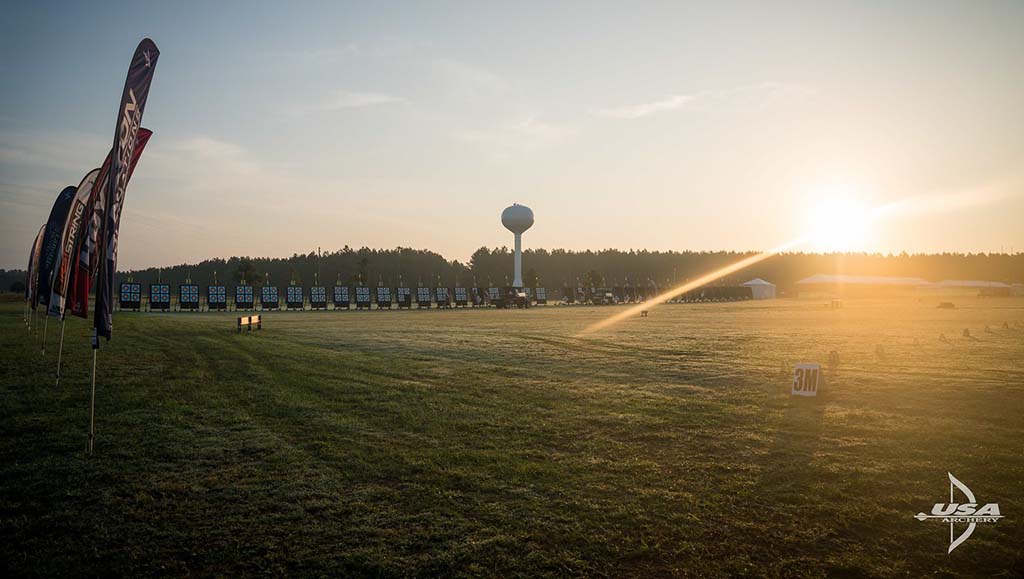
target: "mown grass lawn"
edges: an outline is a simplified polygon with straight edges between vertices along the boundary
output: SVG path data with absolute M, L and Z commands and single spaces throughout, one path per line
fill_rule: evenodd
M 45 358 L 38 337 L 25 328 L 20 301 L 0 304 L 0 496 L 0 561 L 15 575 L 605 576 L 1022 576 L 1024 564 L 1024 300 L 962 297 L 957 310 L 937 310 L 933 299 L 851 300 L 839 311 L 808 300 L 663 306 L 603 333 L 581 339 L 576 332 L 616 309 L 547 307 L 518 311 L 268 313 L 262 333 L 235 335 L 233 314 L 115 314 L 115 340 L 99 351 L 96 454 L 86 457 L 90 366 L 89 323 L 68 321 L 62 382 L 54 385 L 58 324 L 50 323 Z M 998 502 L 1005 519 L 980 527 L 966 543 L 948 556 L 949 526 L 912 517 L 948 499 L 948 471 L 970 486 L 981 502 Z M 818 399 L 792 399 L 783 364 L 825 360 L 833 349 L 842 361 Z

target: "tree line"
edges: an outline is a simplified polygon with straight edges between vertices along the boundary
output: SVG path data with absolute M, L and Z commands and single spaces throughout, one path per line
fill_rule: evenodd
M 398 247 L 393 249 L 345 248 L 321 253 L 295 254 L 288 258 L 238 257 L 209 259 L 198 263 L 120 272 L 119 280 L 133 279 L 145 286 L 159 279 L 174 286 L 189 280 L 204 287 L 216 281 L 230 286 L 242 282 L 261 286 L 265 280 L 280 287 L 294 283 L 305 286 L 345 284 L 429 286 L 510 286 L 513 260 L 510 248 L 478 248 L 467 263 L 446 259 L 440 254 L 427 250 Z M 776 283 L 784 291 L 792 289 L 796 281 L 816 273 L 918 277 L 933 281 L 963 279 L 1010 282 L 1024 282 L 1024 254 L 944 253 L 939 254 L 783 253 L 766 259 L 750 267 L 717 280 L 714 284 L 733 285 L 757 277 Z M 655 284 L 659 289 L 684 282 L 751 255 L 755 252 L 699 251 L 598 250 L 531 249 L 524 251 L 524 282 L 531 287 L 559 288 L 568 285 L 602 286 Z M 25 270 L 0 270 L 0 287 L 9 291 L 24 291 Z

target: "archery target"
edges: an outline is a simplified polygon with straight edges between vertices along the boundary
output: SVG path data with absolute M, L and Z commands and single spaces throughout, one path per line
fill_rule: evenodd
M 390 308 L 392 301 L 391 287 L 376 287 L 376 300 L 379 308 Z
M 286 289 L 286 304 L 289 309 L 302 309 L 304 305 L 304 292 L 302 286 L 288 286 Z
M 141 284 L 137 283 L 128 282 L 120 284 L 120 309 L 140 309 L 141 305 Z
M 411 289 L 407 287 L 398 287 L 397 290 L 397 301 L 400 308 L 407 308 L 411 307 L 412 296 Z
M 430 288 L 424 287 L 417 287 L 416 293 L 417 305 L 420 307 L 429 307 L 431 301 Z
M 263 286 L 261 289 L 261 307 L 273 309 L 279 307 L 279 301 L 278 288 L 273 286 Z
M 170 297 L 169 284 L 150 284 L 150 309 L 166 310 L 170 308 Z
M 325 287 L 319 286 L 312 286 L 310 292 L 310 300 L 311 308 L 326 308 L 327 299 L 326 296 L 326 291 Z

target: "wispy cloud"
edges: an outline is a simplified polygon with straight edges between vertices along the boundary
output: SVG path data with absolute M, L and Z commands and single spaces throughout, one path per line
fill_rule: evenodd
M 507 158 L 516 153 L 528 152 L 556 145 L 570 138 L 575 132 L 571 129 L 547 123 L 532 116 L 528 116 L 510 121 L 504 122 L 481 128 L 456 132 L 455 137 L 461 141 L 481 146 L 495 157 L 501 159 Z
M 432 62 L 431 67 L 434 73 L 446 87 L 449 93 L 459 98 L 472 99 L 480 97 L 488 97 L 504 93 L 509 87 L 508 81 L 500 75 L 480 67 L 451 59 L 439 59 Z
M 673 94 L 653 101 L 617 107 L 599 109 L 592 111 L 594 115 L 610 118 L 630 120 L 642 118 L 657 113 L 691 107 L 704 106 L 727 102 L 753 99 L 753 104 L 758 105 L 783 97 L 794 98 L 805 98 L 814 92 L 803 85 L 770 81 L 753 85 L 749 85 L 727 89 L 706 90 L 688 94 Z
M 66 131 L 24 131 L 6 133 L 0 140 L 0 166 L 9 168 L 29 166 L 61 170 L 82 170 L 82 174 L 101 163 L 110 146 L 110 140 L 97 135 Z
M 298 115 L 319 112 L 329 112 L 372 107 L 406 102 L 406 98 L 388 94 L 371 92 L 355 92 L 344 90 L 335 90 L 320 102 L 294 106 L 290 112 Z
M 367 107 L 395 103 L 406 102 L 404 98 L 386 94 L 376 93 L 368 93 L 341 91 L 336 91 L 329 99 L 320 106 L 320 110 L 336 110 Z
M 694 95 L 689 95 L 680 94 L 676 95 L 672 95 L 662 99 L 650 102 L 613 108 L 595 110 L 595 114 L 606 117 L 624 119 L 635 119 L 647 116 L 658 112 L 677 109 L 685 106 L 696 98 Z

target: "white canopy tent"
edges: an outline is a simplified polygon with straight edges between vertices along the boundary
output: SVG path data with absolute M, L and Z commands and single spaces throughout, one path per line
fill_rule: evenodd
M 776 299 L 776 285 L 759 278 L 755 278 L 740 285 L 747 287 L 750 287 L 753 295 L 754 299 Z

